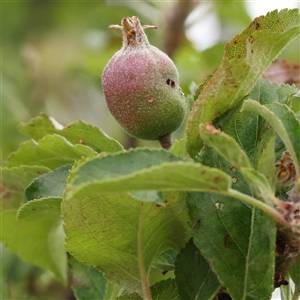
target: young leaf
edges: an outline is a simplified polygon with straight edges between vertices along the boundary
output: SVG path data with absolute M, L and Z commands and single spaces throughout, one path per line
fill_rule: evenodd
M 258 196 L 264 198 L 266 202 L 271 206 L 273 205 L 272 200 L 276 200 L 268 181 L 264 175 L 253 169 L 246 153 L 242 150 L 237 142 L 231 137 L 224 132 L 219 131 L 212 125 L 208 123 L 205 127 L 202 123 L 200 126 L 200 134 L 206 144 L 207 145 L 214 149 L 214 151 L 225 159 L 238 170 L 241 172 L 244 177 L 254 193 Z
M 51 170 L 47 168 L 42 166 L 20 166 L 22 167 L 6 168 L 1 169 L 1 173 L 2 175 L 0 180 L 1 192 L 1 208 L 3 211 L 13 209 L 11 210 L 16 210 L 24 200 L 24 193 L 25 189 L 32 180 L 37 177 L 50 171 Z
M 55 134 L 53 135 L 47 135 L 42 139 L 37 142 L 32 140 L 27 141 L 21 144 L 20 148 L 15 152 L 11 154 L 8 160 L 9 167 L 14 167 L 22 165 L 39 165 L 54 169 L 66 164 L 72 163 L 76 160 L 82 157 L 94 156 L 97 153 L 89 147 L 79 144 L 73 145 L 63 137 Z
M 299 35 L 300 21 L 298 9 L 285 9 L 278 12 L 277 10 L 270 12 L 265 16 L 258 17 L 240 34 L 234 37 L 225 47 L 223 61 L 212 77 L 203 88 L 194 105 L 189 117 L 186 130 L 187 150 L 191 157 L 195 157 L 202 147 L 203 142 L 199 134 L 198 129 L 199 124 L 208 122 L 213 120 L 216 116 L 221 115 L 229 109 L 234 107 L 244 96 L 248 94 L 271 61 L 278 55 L 283 48 Z
M 76 195 L 67 189 L 62 207 L 64 226 L 66 234 L 66 250 L 72 254 L 76 259 L 85 264 L 95 266 L 101 270 L 107 279 L 133 292 L 142 293 L 142 288 L 145 284 L 154 258 L 160 253 L 170 248 L 179 249 L 188 238 L 187 218 L 185 202 L 185 194 L 171 193 L 165 197 L 166 206 L 160 206 L 150 202 L 139 202 L 126 193 L 100 193 L 96 191 L 88 195 L 84 194 Z
M 290 284 L 286 284 L 288 285 L 281 285 L 279 289 L 280 289 L 280 298 L 281 296 L 280 300 L 293 300 L 292 297 L 292 292 Z M 298 298 L 295 299 L 298 300 Z
M 51 196 L 53 197 L 58 196 L 56 197 L 61 197 L 66 187 L 68 175 L 69 175 L 69 171 L 73 165 L 69 164 L 56 169 L 49 173 L 38 177 L 33 180 L 30 185 L 26 188 L 25 195 L 25 202 L 30 201 L 28 200 L 38 199 Z
M 274 152 L 276 135 L 274 134 L 273 130 L 268 130 L 268 132 L 261 137 L 260 142 L 258 145 L 255 160 L 256 164 L 255 166 L 258 172 L 264 175 L 264 177 L 268 180 L 270 187 L 274 192 L 275 188 L 275 150 Z
M 47 213 L 47 211 L 52 211 L 53 214 L 59 214 L 61 205 L 62 199 L 61 197 L 49 197 L 51 196 L 43 198 L 33 200 L 26 203 L 20 207 L 17 213 L 17 219 L 21 220 L 31 215 L 32 214 L 40 214 Z
M 261 105 L 257 102 L 252 100 L 245 100 L 243 106 L 243 110 L 247 112 L 248 111 L 254 112 L 266 119 L 274 129 L 282 140 L 283 141 L 293 160 L 298 176 L 300 172 L 299 168 L 300 156 L 300 124 L 295 115 L 286 105 L 278 103 L 274 103 L 267 105 Z
M 69 189 L 72 190 L 73 195 L 84 195 L 88 196 L 95 193 L 151 190 L 162 190 L 166 191 L 181 190 L 226 191 L 231 186 L 231 178 L 219 170 L 207 167 L 197 163 L 180 161 L 181 160 L 165 150 L 152 150 L 138 149 L 129 152 L 97 157 L 79 165 L 72 170 Z
M 112 285 L 104 276 L 100 271 L 93 267 L 84 265 L 77 261 L 72 257 L 70 257 L 69 262 L 71 266 L 73 282 L 72 288 L 77 300 L 102 299 L 114 299 L 122 293 L 123 289 L 115 285 Z
M 242 166 L 241 171 L 242 175 L 251 187 L 253 192 L 255 193 L 257 197 L 262 198 L 264 199 L 267 204 L 271 207 L 276 203 L 277 203 L 277 200 L 267 179 L 265 176 L 252 168 L 243 168 Z
M 25 136 L 32 139 L 39 140 L 49 134 L 57 134 L 64 137 L 69 141 L 74 144 L 82 144 L 90 147 L 97 152 L 115 152 L 119 151 L 123 149 L 121 145 L 115 140 L 107 136 L 102 130 L 95 126 L 86 123 L 80 120 L 75 121 L 66 127 L 58 129 L 55 125 L 56 121 L 43 114 L 32 119 L 26 123 L 22 123 L 19 127 L 20 132 Z
M 199 300 L 210 299 L 218 292 L 220 288 L 220 284 L 216 276 L 212 271 L 208 263 L 205 259 L 201 254 L 199 250 L 194 244 L 192 238 L 184 249 L 183 248 L 177 258 L 175 265 L 175 275 L 180 297 L 181 299 L 192 300 L 192 299 Z
M 222 156 L 232 165 L 239 170 L 242 167 L 250 168 L 251 164 L 249 159 L 245 152 L 241 149 L 239 145 L 235 139 L 225 133 L 218 130 L 211 124 L 203 125 L 205 124 L 200 124 L 200 135 L 203 140 L 205 144 L 214 149 L 218 154 Z
M 18 211 L 21 219 L 17 220 L 15 211 L 6 211 L 2 213 L 2 220 L 3 226 L 1 232 L 1 239 L 6 247 L 12 252 L 16 254 L 25 261 L 39 266 L 44 269 L 52 271 L 55 274 L 56 278 L 64 283 L 67 281 L 67 259 L 66 254 L 63 249 L 64 239 L 64 233 L 62 227 L 60 215 L 60 208 L 61 198 L 51 199 L 43 199 L 31 201 L 23 207 L 24 211 Z
M 253 167 L 256 168 L 259 160 L 268 142 L 275 134 L 274 132 L 266 120 L 254 113 L 245 112 L 241 111 L 243 100 L 237 106 L 229 110 L 221 116 L 217 117 L 213 124 L 215 128 L 220 129 L 224 133 L 235 139 L 239 146 L 247 155 Z M 282 93 L 283 88 L 286 92 L 285 99 L 286 100 L 289 94 L 294 92 L 294 89 L 285 89 L 276 84 L 272 84 L 264 79 L 259 79 L 255 86 L 248 96 L 263 104 L 269 104 L 280 100 L 283 101 L 284 96 Z M 200 152 L 201 157 L 197 157 L 201 163 L 204 151 Z M 210 138 L 219 138 L 213 136 Z M 210 165 L 210 164 L 206 162 L 204 163 Z M 212 166 L 214 165 L 212 160 Z
M 169 151 L 176 156 L 180 157 L 181 158 L 186 158 L 187 156 L 185 143 L 185 139 L 183 138 L 184 139 L 177 140 L 176 139 L 170 148 Z

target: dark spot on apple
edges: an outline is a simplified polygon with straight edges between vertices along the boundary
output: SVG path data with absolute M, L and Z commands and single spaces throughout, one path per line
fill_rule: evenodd
M 166 81 L 167 85 L 172 86 L 170 87 L 175 88 L 175 82 L 172 80 L 168 78 Z

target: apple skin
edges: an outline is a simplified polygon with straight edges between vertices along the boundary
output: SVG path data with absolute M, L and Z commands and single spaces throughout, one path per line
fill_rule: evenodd
M 142 27 L 137 17 L 127 18 L 122 19 L 122 26 L 114 25 L 110 27 L 122 29 L 123 37 L 123 46 L 110 60 L 103 71 L 102 78 L 102 85 L 107 105 L 111 113 L 127 133 L 137 138 L 147 140 L 159 140 L 163 137 L 167 136 L 180 127 L 184 119 L 186 113 L 187 107 L 186 101 L 179 85 L 179 79 L 178 72 L 172 60 L 164 53 L 150 44 L 144 30 L 146 28 L 153 28 L 153 26 L 146 26 Z

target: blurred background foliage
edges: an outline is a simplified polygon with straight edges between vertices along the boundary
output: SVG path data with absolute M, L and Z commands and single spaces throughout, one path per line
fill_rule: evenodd
M 276 1 L 215 1 L 117 1 L 113 0 L 101 1 L 44 1 L 2 1 L 2 89 L 1 118 L 2 162 L 4 166 L 8 154 L 16 149 L 21 142 L 25 140 L 18 131 L 18 123 L 27 121 L 41 113 L 51 116 L 64 126 L 79 119 L 99 127 L 126 147 L 133 146 L 158 146 L 158 142 L 136 141 L 126 135 L 107 109 L 101 86 L 101 74 L 108 61 L 121 46 L 121 34 L 119 30 L 107 30 L 110 24 L 120 24 L 122 17 L 137 15 L 143 24 L 157 25 L 158 30 L 147 30 L 150 43 L 164 51 L 173 59 L 178 68 L 182 89 L 187 96 L 192 83 L 200 84 L 202 80 L 216 69 L 222 60 L 224 44 L 247 27 L 254 17 L 267 13 L 266 9 L 257 15 L 252 15 L 266 4 L 269 10 L 286 7 L 299 7 L 299 2 L 281 1 L 281 7 L 274 7 Z M 57 285 L 49 273 L 44 273 L 42 279 L 37 280 L 42 271 L 21 261 L 2 247 L 2 282 L 8 299 L 28 299 L 24 295 L 36 295 L 59 299 L 72 298 L 64 288 L 59 289 L 60 295 L 54 295 L 52 285 Z M 283 51 L 280 57 L 295 63 L 299 63 L 299 38 Z M 184 126 L 174 134 L 179 138 L 183 135 Z

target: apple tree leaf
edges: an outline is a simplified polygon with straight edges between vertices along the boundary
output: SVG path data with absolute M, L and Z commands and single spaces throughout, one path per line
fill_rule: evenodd
M 61 197 L 66 187 L 68 175 L 69 175 L 69 171 L 72 167 L 72 164 L 67 164 L 52 171 L 44 175 L 38 177 L 34 179 L 26 189 L 25 194 L 25 202 L 30 201 L 28 200 L 38 199 L 51 196 L 54 197 Z
M 22 165 L 35 165 L 44 166 L 53 169 L 57 168 L 63 165 L 72 163 L 82 157 L 94 156 L 97 153 L 91 148 L 81 144 L 76 144 L 74 145 L 63 137 L 55 134 L 53 135 L 48 135 L 38 141 L 30 140 L 22 143 L 19 149 L 11 154 L 8 159 L 8 163 L 9 167 L 16 167 Z
M 180 297 L 181 299 L 192 300 L 192 299 L 199 300 L 210 299 L 218 292 L 220 288 L 220 284 L 216 275 L 212 271 L 209 264 L 206 260 L 201 254 L 198 248 L 194 244 L 192 238 L 185 247 L 181 251 L 177 258 L 175 265 L 175 275 Z
M 35 178 L 50 171 L 51 170 L 47 168 L 42 166 L 19 166 L 21 167 L 6 168 L 2 168 L 1 171 L 0 185 L 1 187 L 1 207 L 2 211 L 11 209 L 16 211 L 20 205 L 24 200 L 24 193 L 26 188 L 34 178 Z
M 254 101 L 249 99 L 244 102 L 243 106 L 243 110 L 247 112 L 251 111 L 256 113 L 267 120 L 277 133 L 286 146 L 287 149 L 292 157 L 298 173 L 299 175 L 300 149 L 300 123 L 297 119 L 295 114 L 287 105 L 279 103 L 274 103 L 266 105 L 262 105 Z
M 90 147 L 97 152 L 114 152 L 119 151 L 123 149 L 121 145 L 115 140 L 107 136 L 102 130 L 95 126 L 86 123 L 80 120 L 74 122 L 65 127 L 61 126 L 59 128 L 55 125 L 57 122 L 51 118 L 43 114 L 38 116 L 25 123 L 21 123 L 19 127 L 20 132 L 25 136 L 32 139 L 39 140 L 49 134 L 57 134 L 64 137 L 69 141 L 74 144 L 82 144 Z
M 63 249 L 64 239 L 64 234 L 60 214 L 61 198 L 42 199 L 30 201 L 22 207 L 19 213 L 19 219 L 16 219 L 16 211 L 6 211 L 2 213 L 2 221 L 4 226 L 1 232 L 1 239 L 6 247 L 12 252 L 19 255 L 25 261 L 39 266 L 44 269 L 52 271 L 55 275 L 57 279 L 65 283 L 67 282 L 67 256 Z
M 77 300 L 103 299 L 114 299 L 118 296 L 122 294 L 123 289 L 107 281 L 103 274 L 97 269 L 93 267 L 84 265 L 77 261 L 73 257 L 69 257 L 69 261 L 71 268 L 73 281 L 72 288 Z
M 186 131 L 187 147 L 187 151 L 193 159 L 201 149 L 203 142 L 199 134 L 198 127 L 200 123 L 204 123 L 211 121 L 231 108 L 235 107 L 239 101 L 249 93 L 266 68 L 289 43 L 300 34 L 300 21 L 298 9 L 284 9 L 278 12 L 277 10 L 270 12 L 265 16 L 261 16 L 255 19 L 244 31 L 233 38 L 225 47 L 223 61 L 210 80 L 206 83 L 194 104 L 188 120 Z

